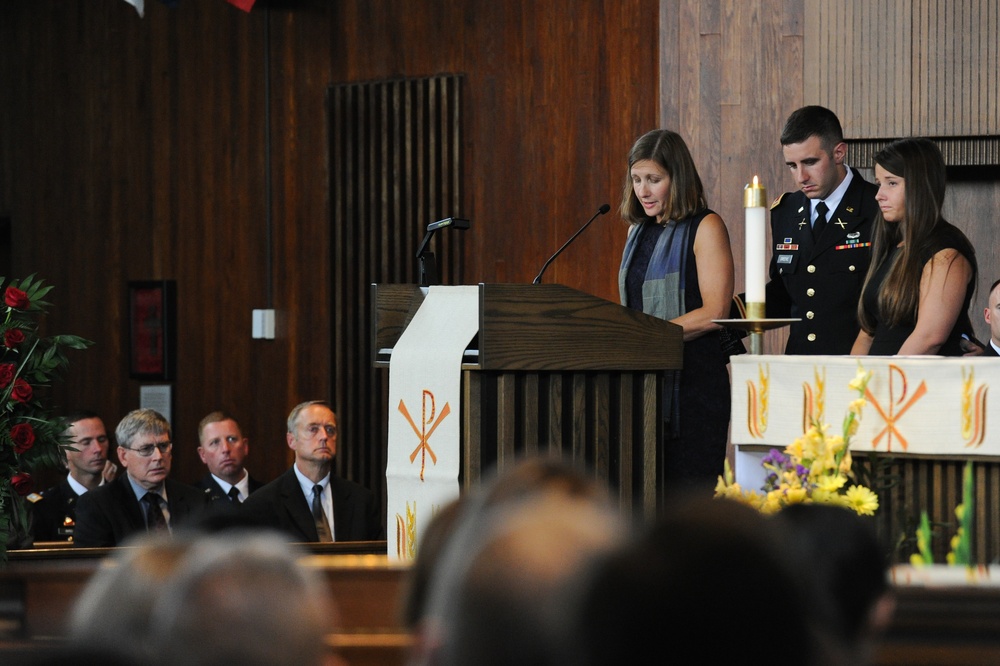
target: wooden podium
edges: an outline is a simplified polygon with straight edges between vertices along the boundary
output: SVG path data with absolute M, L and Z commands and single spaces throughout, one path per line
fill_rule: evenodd
M 622 510 L 652 512 L 657 502 L 657 446 L 662 430 L 662 377 L 667 372 L 681 369 L 683 354 L 682 327 L 560 285 L 479 284 L 479 333 L 467 349 L 462 369 L 462 442 L 461 487 L 468 490 L 479 482 L 485 470 L 501 470 L 521 455 L 552 453 L 582 462 L 617 492 Z M 425 297 L 420 287 L 412 284 L 372 284 L 374 366 L 388 368 L 392 349 Z

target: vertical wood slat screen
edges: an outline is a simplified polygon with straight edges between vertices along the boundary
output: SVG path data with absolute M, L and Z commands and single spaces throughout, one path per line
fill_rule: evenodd
M 655 406 L 662 399 L 659 373 L 602 371 L 570 372 L 466 371 L 463 378 L 463 431 L 469 433 L 463 444 L 462 484 L 465 489 L 475 488 L 486 475 L 502 471 L 525 455 L 542 454 L 561 458 L 591 470 L 593 477 L 612 489 L 624 517 L 654 517 L 658 501 L 657 490 L 663 483 L 658 463 L 657 443 L 662 435 Z
M 955 509 L 963 500 L 962 479 L 966 460 L 938 460 L 888 457 L 890 463 L 887 468 L 874 474 L 881 479 L 874 483 L 881 500 L 874 522 L 881 543 L 898 547 L 893 554 L 895 562 L 906 563 L 910 553 L 916 552 L 915 533 L 922 510 L 927 512 L 935 535 L 930 544 L 935 563 L 944 563 L 958 525 Z M 972 530 L 972 556 L 977 564 L 995 564 L 1000 558 L 1000 463 L 990 460 L 974 462 L 974 520 Z M 873 467 L 869 459 L 859 456 L 854 461 L 871 478 Z M 887 480 L 891 480 L 891 488 L 879 487 Z
M 804 42 L 804 102 L 820 104 L 837 111 L 851 139 L 890 138 L 909 136 L 948 137 L 983 137 L 1000 133 L 1000 48 L 996 35 L 1000 34 L 1000 5 L 994 0 L 915 0 L 909 3 L 892 0 L 845 0 L 838 2 L 806 0 Z
M 462 217 L 461 178 L 461 75 L 445 75 L 432 77 L 353 83 L 331 86 L 328 97 L 331 233 L 333 340 L 333 401 L 342 432 L 337 454 L 338 472 L 384 494 L 385 476 L 387 374 L 372 369 L 370 284 L 375 283 L 414 283 L 418 280 L 415 254 L 429 223 L 448 217 Z M 436 232 L 428 248 L 436 254 L 442 284 L 461 284 L 463 277 L 463 231 L 444 229 Z M 315 257 L 300 257 L 301 261 L 322 260 L 321 250 Z

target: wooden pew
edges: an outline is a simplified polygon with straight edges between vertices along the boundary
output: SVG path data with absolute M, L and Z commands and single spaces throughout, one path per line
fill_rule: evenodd
M 922 587 L 900 586 L 895 588 L 898 603 L 891 625 L 876 647 L 873 662 L 874 666 L 952 666 L 990 664 L 1000 664 L 1000 587 Z
M 337 605 L 339 624 L 331 624 L 326 642 L 349 666 L 402 665 L 411 642 L 410 635 L 400 620 L 399 605 L 408 566 L 388 561 L 384 554 L 386 546 L 384 541 L 329 544 L 302 544 L 310 552 L 301 560 L 305 566 L 320 570 L 329 584 L 331 594 Z M 39 548 L 25 551 L 10 551 L 8 565 L 0 570 L 0 663 L 16 663 L 16 657 L 28 654 L 35 649 L 59 645 L 65 638 L 72 606 L 82 589 L 114 549 L 56 548 Z
M 899 585 L 895 587 L 898 603 L 891 625 L 875 646 L 872 663 L 876 666 L 945 666 L 1000 663 L 1000 585 L 942 586 Z M 331 625 L 326 644 L 350 666 L 403 666 L 412 639 L 400 619 L 400 602 L 406 580 L 407 566 L 389 562 L 384 555 L 385 542 L 373 542 L 366 544 L 310 544 L 302 564 L 322 570 L 341 614 L 339 627 Z M 68 614 L 78 594 L 113 549 L 41 550 L 11 552 L 8 565 L 0 570 L 0 663 L 18 663 L 40 647 L 58 645 L 65 635 Z

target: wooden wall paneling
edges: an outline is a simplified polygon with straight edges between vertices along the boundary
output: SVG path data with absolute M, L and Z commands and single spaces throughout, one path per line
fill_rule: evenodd
M 2 195 L 13 224 L 13 277 L 35 272 L 54 287 L 49 299 L 55 307 L 42 326 L 46 333 L 75 333 L 97 342 L 88 352 L 72 352 L 70 375 L 52 389 L 52 404 L 59 410 L 85 405 L 100 411 L 113 426 L 120 412 L 126 376 L 121 360 L 123 284 L 119 278 L 133 262 L 148 266 L 152 257 L 139 246 L 124 249 L 123 232 L 147 220 L 149 209 L 144 203 L 149 184 L 144 171 L 150 159 L 143 139 L 148 129 L 141 104 L 148 103 L 148 90 L 127 62 L 143 56 L 146 41 L 140 29 L 119 24 L 117 7 L 24 2 L 3 4 L 4 69 L 8 72 L 3 103 L 11 125 L 3 130 L 10 138 L 4 162 L 10 165 L 10 191 Z
M 348 83 L 334 86 L 329 92 L 332 226 L 332 248 L 335 336 L 332 342 L 337 410 L 350 426 L 354 445 L 337 457 L 339 465 L 351 478 L 362 478 L 371 488 L 384 489 L 385 451 L 382 423 L 387 422 L 382 386 L 385 375 L 373 373 L 370 328 L 372 318 L 371 283 L 412 282 L 417 278 L 416 252 L 428 224 L 451 214 L 461 200 L 460 178 L 460 79 L 454 75 L 428 78 Z M 438 231 L 426 249 L 434 251 L 443 273 L 460 280 L 457 252 L 448 237 L 464 232 L 449 227 Z
M 146 14 L 157 33 L 173 39 L 158 39 L 157 54 L 147 64 L 154 87 L 152 182 L 153 227 L 163 244 L 153 252 L 161 258 L 163 275 L 178 281 L 178 376 L 173 385 L 173 415 L 175 454 L 173 476 L 190 483 L 206 472 L 195 452 L 199 419 L 219 408 L 235 416 L 252 445 L 247 464 L 254 477 L 268 481 L 287 467 L 283 420 L 289 406 L 285 396 L 261 406 L 253 391 L 265 368 L 278 369 L 267 355 L 278 342 L 251 340 L 251 309 L 266 307 L 273 284 L 268 265 L 269 220 L 266 203 L 267 74 L 266 14 L 235 20 L 224 7 L 205 4 L 179 14 L 157 6 L 155 15 Z M 216 40 L 193 38 L 215 32 Z
M 419 38 L 403 33 L 398 49 L 413 52 L 406 66 L 418 75 L 431 71 L 467 71 L 469 96 L 463 103 L 469 114 L 465 173 L 471 177 L 467 199 L 473 227 L 468 237 L 469 281 L 530 281 L 546 257 L 578 228 L 601 202 L 614 202 L 619 190 L 621 157 L 640 130 L 630 123 L 623 134 L 619 128 L 635 115 L 634 107 L 645 108 L 650 120 L 639 124 L 643 130 L 651 126 L 655 99 L 639 97 L 648 93 L 634 72 L 655 70 L 655 51 L 636 48 L 633 27 L 648 31 L 649 40 L 655 40 L 655 25 L 641 22 L 641 4 L 655 10 L 655 3 L 590 3 L 575 6 L 570 21 L 559 3 L 519 6 L 477 5 L 475 20 L 467 21 L 459 11 L 438 10 L 442 16 Z M 597 225 L 552 268 L 551 281 L 564 282 L 607 297 L 614 297 L 614 274 L 624 237 L 619 226 Z M 355 56 L 350 62 L 349 79 L 372 78 L 378 56 Z M 372 17 L 374 34 L 387 33 L 395 17 L 377 10 Z M 643 70 L 628 66 L 640 53 L 652 60 Z M 613 81 L 615 94 L 598 94 L 604 80 Z M 594 197 L 594 203 L 582 203 L 582 192 Z M 578 35 L 594 35 L 590 40 L 577 40 Z M 545 20 L 550 14 L 559 16 L 558 20 Z
M 944 217 L 957 226 L 966 234 L 975 249 L 979 273 L 977 286 L 969 311 L 969 315 L 979 339 L 987 342 L 990 336 L 990 331 L 984 320 L 983 312 L 988 302 L 989 288 L 1000 276 L 1000 247 L 996 222 L 997 212 L 1000 208 L 1000 166 L 986 167 L 980 166 L 951 169 L 943 210 Z
M 721 146 L 721 123 L 724 75 L 722 70 L 726 61 L 722 54 L 722 38 L 718 2 L 701 3 L 699 15 L 700 29 L 697 52 L 693 54 L 698 60 L 698 107 L 701 111 L 692 118 L 697 138 L 692 137 L 696 146 Z M 737 194 L 723 191 L 721 180 L 721 163 L 723 150 L 699 150 L 695 159 L 700 174 L 705 185 L 705 193 L 710 206 L 716 207 L 723 199 Z
M 937 137 L 956 136 L 974 137 L 998 134 L 1000 124 L 996 111 L 1000 91 L 996 76 L 984 76 L 984 72 L 995 72 L 1000 64 L 1000 54 L 994 37 L 1000 24 L 1000 14 L 993 0 L 969 0 L 954 3 L 924 0 L 908 3 L 856 0 L 832 4 L 806 0 L 807 38 L 805 98 L 827 106 L 842 114 L 846 134 L 853 138 L 891 138 L 914 135 Z M 836 54 L 834 58 L 823 57 L 824 53 Z
M 721 214 L 729 229 L 736 271 L 736 291 L 744 290 L 744 242 L 742 188 L 757 174 L 772 197 L 790 188 L 777 140 L 786 115 L 801 104 L 802 70 L 796 55 L 802 40 L 801 4 L 792 1 L 782 3 L 746 2 L 699 3 L 687 1 L 662 3 L 661 33 L 677 40 L 677 45 L 664 43 L 661 83 L 661 125 L 680 126 L 698 167 L 712 208 Z M 765 352 L 781 351 L 787 333 L 779 329 L 765 336 Z M 697 36 L 690 28 L 691 24 L 699 27 Z
M 293 406 L 307 399 L 327 399 L 336 406 L 340 396 L 334 391 L 332 342 L 333 338 L 331 242 L 327 145 L 330 138 L 324 101 L 331 74 L 331 63 L 319 54 L 325 53 L 329 10 L 316 3 L 303 10 L 274 11 L 269 13 L 271 24 L 271 116 L 272 158 L 271 198 L 274 269 L 274 299 L 279 318 L 277 357 L 277 379 L 285 384 L 281 397 L 285 404 L 272 407 L 264 394 L 257 400 L 263 412 L 274 415 L 275 446 L 289 465 L 292 458 L 285 443 L 285 419 Z M 356 481 L 366 483 L 350 464 L 352 453 L 365 444 L 358 439 L 350 415 L 344 415 L 344 427 L 338 442 L 337 469 Z M 259 367 L 257 376 L 264 381 L 270 376 L 266 367 Z
M 334 356 L 343 336 L 364 329 L 351 317 L 336 319 L 335 267 L 327 249 L 334 245 L 328 169 L 329 127 L 323 103 L 330 83 L 461 73 L 467 77 L 459 99 L 468 132 L 454 147 L 469 194 L 460 214 L 473 220 L 473 233 L 442 240 L 463 254 L 447 279 L 529 281 L 545 258 L 604 200 L 617 206 L 623 157 L 634 138 L 657 122 L 656 0 L 592 0 L 572 7 L 583 18 L 565 21 L 565 5 L 553 0 L 541 5 L 420 2 L 403 16 L 393 3 L 359 0 L 343 3 L 301 2 L 240 12 L 224 2 L 182 3 L 176 8 L 150 2 L 143 18 L 121 0 L 82 3 L 51 0 L 11 0 L 1 10 L 4 89 L 19 91 L 2 100 L 4 185 L 0 200 L 14 221 L 15 267 L 19 273 L 43 264 L 57 308 L 46 324 L 54 332 L 74 332 L 99 341 L 93 350 L 76 355 L 67 383 L 53 392 L 62 405 L 88 395 L 111 425 L 138 403 L 138 383 L 127 378 L 123 294 L 128 279 L 174 276 L 182 290 L 179 381 L 174 386 L 175 430 L 191 444 L 200 415 L 218 406 L 233 410 L 252 438 L 251 473 L 269 479 L 289 465 L 283 425 L 289 407 L 304 399 L 356 400 L 342 417 L 341 471 L 364 482 L 382 478 L 380 469 L 364 467 L 356 453 L 373 444 L 358 433 L 359 418 L 383 427 L 364 407 L 382 402 L 385 386 L 368 368 L 340 381 L 334 375 L 357 351 L 345 346 L 343 362 Z M 624 234 L 611 215 L 555 267 L 551 278 L 615 300 L 615 275 Z M 270 289 L 277 314 L 278 340 L 250 341 L 249 310 L 266 306 Z M 174 456 L 178 477 L 187 480 L 202 471 L 192 448 L 185 447 Z M 271 106 L 264 107 L 265 26 L 269 30 Z M 375 260 L 366 255 L 342 268 L 355 275 Z M 266 135 L 271 137 L 271 180 L 264 179 Z M 271 223 L 265 221 L 269 183 Z M 344 398 L 343 384 L 358 396 Z

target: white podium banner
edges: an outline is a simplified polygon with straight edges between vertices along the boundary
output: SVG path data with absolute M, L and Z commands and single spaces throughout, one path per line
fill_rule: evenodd
M 956 456 L 1000 456 L 1000 428 L 989 415 L 999 415 L 995 391 L 991 396 L 990 385 L 1000 387 L 1000 359 L 990 358 L 792 356 L 744 355 L 732 357 L 732 441 L 737 448 L 737 481 L 753 488 L 757 475 L 745 467 L 761 456 L 742 456 L 740 446 L 761 445 L 783 449 L 806 431 L 814 419 L 831 427 L 833 434 L 840 434 L 849 403 L 860 396 L 848 386 L 861 367 L 872 372 L 858 431 L 851 441 L 851 452 L 878 452 L 902 455 Z
M 420 307 L 394 347 L 390 358 L 389 379 L 387 482 L 387 549 L 390 559 L 408 560 L 414 558 L 422 529 L 441 506 L 458 497 L 461 437 L 461 368 L 464 351 L 479 329 L 479 286 L 432 286 Z

